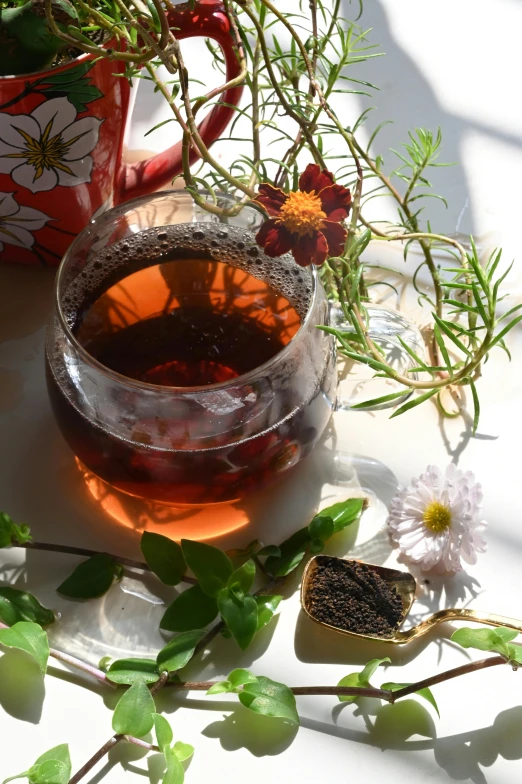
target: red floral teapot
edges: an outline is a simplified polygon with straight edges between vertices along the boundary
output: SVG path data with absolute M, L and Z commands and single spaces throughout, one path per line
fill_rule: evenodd
M 122 158 L 125 129 L 129 117 L 131 91 L 128 81 L 117 74 L 123 74 L 124 65 L 119 61 L 97 60 L 90 55 L 84 55 L 66 64 L 34 75 L 0 77 L 0 262 L 38 263 L 55 266 L 73 239 L 95 214 L 131 198 L 157 190 L 181 172 L 181 142 L 147 160 L 138 163 L 124 164 Z M 238 75 L 239 67 L 227 16 L 220 0 L 199 0 L 192 9 L 186 4 L 176 6 L 169 14 L 169 21 L 178 38 L 199 37 L 211 38 L 221 46 L 226 64 L 227 82 Z M 236 87 L 224 92 L 221 105 L 214 107 L 201 124 L 199 132 L 208 146 L 219 137 L 231 119 L 243 88 Z

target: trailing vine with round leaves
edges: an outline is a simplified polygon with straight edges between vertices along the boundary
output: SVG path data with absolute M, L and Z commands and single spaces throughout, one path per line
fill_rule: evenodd
M 56 621 L 54 614 L 29 593 L 10 586 L 0 586 L 0 647 L 22 650 L 35 660 L 44 678 L 50 657 L 103 683 L 108 690 L 125 688 L 115 708 L 112 720 L 113 735 L 74 773 L 67 743 L 59 744 L 38 757 L 31 766 L 3 781 L 26 777 L 30 784 L 76 784 L 119 743 L 130 743 L 147 751 L 162 752 L 165 763 L 164 784 L 184 784 L 185 762 L 195 753 L 192 746 L 176 739 L 168 720 L 157 710 L 154 698 L 159 691 L 167 688 L 173 695 L 181 691 L 205 691 L 208 696 L 227 693 L 236 695 L 241 705 L 257 714 L 300 725 L 296 697 L 307 695 L 328 695 L 348 704 L 366 696 L 388 703 L 416 694 L 440 713 L 431 688 L 440 683 L 494 666 L 507 664 L 516 670 L 522 663 L 522 647 L 511 642 L 519 635 L 514 629 L 459 629 L 450 638 L 463 647 L 492 652 L 496 655 L 454 668 L 413 683 L 388 681 L 375 688 L 370 681 L 382 665 L 390 662 L 389 658 L 373 659 L 360 671 L 347 674 L 337 685 L 313 686 L 289 686 L 242 668 L 235 669 L 222 681 L 183 681 L 183 668 L 205 650 L 220 633 L 245 651 L 257 633 L 272 621 L 283 598 L 279 592 L 288 577 L 301 565 L 307 554 L 321 552 L 330 538 L 359 521 L 366 504 L 363 498 L 350 498 L 321 510 L 310 523 L 279 545 L 264 546 L 257 540 L 238 550 L 224 552 L 208 544 L 187 540 L 177 543 L 161 535 L 145 532 L 140 540 L 144 562 L 67 546 L 33 542 L 28 527 L 17 525 L 6 513 L 0 513 L 0 548 L 16 547 L 88 556 L 56 590 L 72 600 L 95 599 L 105 594 L 126 570 L 151 571 L 167 586 L 188 585 L 165 610 L 159 628 L 175 634 L 153 658 L 103 659 L 97 667 L 63 651 L 50 647 L 46 628 Z M 254 583 L 260 579 L 265 583 L 253 593 Z M 145 739 L 153 729 L 157 742 Z

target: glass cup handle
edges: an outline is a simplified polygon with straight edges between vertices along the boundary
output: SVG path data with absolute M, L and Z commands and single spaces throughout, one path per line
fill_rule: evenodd
M 383 350 L 387 362 L 402 374 L 418 365 L 399 342 L 398 335 L 423 361 L 426 355 L 425 343 L 417 326 L 401 312 L 378 305 L 372 304 L 367 306 L 369 321 L 369 336 Z M 338 369 L 339 379 L 334 410 L 351 411 L 358 404 L 400 391 L 404 387 L 391 379 L 383 378 L 374 378 L 374 371 L 366 365 L 342 357 Z M 346 321 L 341 308 L 335 304 L 330 304 L 329 324 L 344 333 L 355 334 L 354 326 Z M 409 389 L 402 396 L 383 403 L 365 407 L 363 410 L 370 411 L 392 408 L 404 403 L 412 393 Z M 409 373 L 414 380 L 418 379 L 418 372 Z

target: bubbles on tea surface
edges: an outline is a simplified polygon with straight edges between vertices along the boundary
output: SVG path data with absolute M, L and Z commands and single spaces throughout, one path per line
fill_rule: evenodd
M 185 251 L 190 252 L 190 256 L 214 259 L 248 271 L 251 275 L 266 282 L 287 298 L 303 321 L 311 300 L 311 281 L 309 272 L 298 267 L 290 253 L 274 259 L 267 256 L 253 241 L 252 234 L 247 230 L 230 226 L 225 229 L 218 225 L 196 223 L 154 228 L 141 232 L 117 242 L 96 254 L 69 286 L 62 302 L 63 312 L 71 329 L 76 323 L 79 311 L 94 296 L 100 296 L 106 285 L 113 285 L 117 276 L 124 277 L 130 262 L 139 261 L 141 269 L 161 262 L 186 259 Z

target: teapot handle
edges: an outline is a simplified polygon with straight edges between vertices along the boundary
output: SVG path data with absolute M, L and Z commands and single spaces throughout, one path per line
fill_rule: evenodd
M 176 30 L 176 38 L 181 39 L 196 37 L 212 38 L 220 47 L 225 61 L 227 83 L 238 77 L 241 71 L 237 50 L 231 32 L 230 24 L 222 2 L 215 0 L 198 0 L 191 9 L 188 2 L 174 7 L 167 15 L 170 27 Z M 182 172 L 182 141 L 180 140 L 170 148 L 143 161 L 128 164 L 123 168 L 115 196 L 115 205 L 136 197 L 156 191 Z M 198 127 L 199 133 L 207 147 L 219 138 L 234 116 L 234 106 L 238 105 L 242 94 L 243 86 L 239 85 L 230 88 L 222 94 L 218 105 L 214 106 Z M 194 163 L 199 157 L 197 152 L 191 147 L 190 154 L 190 162 Z

